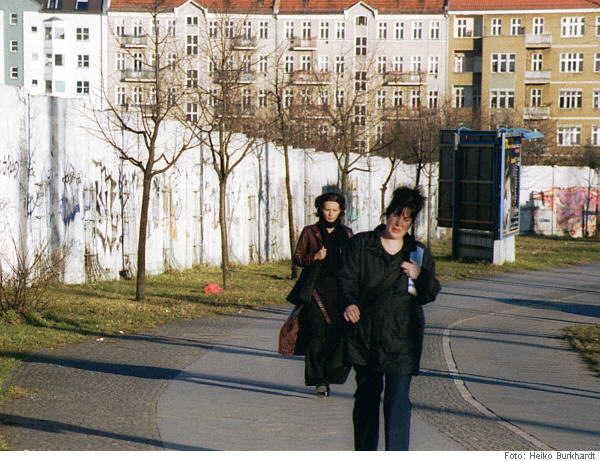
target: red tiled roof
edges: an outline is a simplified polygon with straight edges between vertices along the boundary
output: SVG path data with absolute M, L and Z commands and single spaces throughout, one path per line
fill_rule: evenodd
M 460 10 L 513 10 L 536 9 L 565 9 L 588 8 L 600 8 L 600 3 L 596 0 L 523 0 L 519 1 L 515 0 L 448 0 L 448 8 L 449 12 Z
M 285 13 L 340 12 L 360 2 L 360 0 L 280 0 L 279 5 L 279 12 Z M 444 0 L 368 0 L 363 2 L 367 5 L 382 12 L 398 12 L 441 13 L 444 9 Z M 249 12 L 264 11 L 272 11 L 275 0 L 198 0 L 197 3 L 214 10 L 238 12 L 243 11 Z M 110 11 L 149 11 L 156 0 L 111 0 Z M 169 10 L 186 3 L 188 0 L 163 0 L 160 7 Z

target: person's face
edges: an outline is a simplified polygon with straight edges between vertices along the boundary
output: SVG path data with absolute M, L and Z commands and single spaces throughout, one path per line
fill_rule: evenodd
M 321 213 L 325 221 L 331 223 L 335 222 L 339 216 L 341 212 L 340 206 L 337 202 L 331 201 L 325 201 L 321 209 Z
M 412 225 L 413 220 L 412 220 L 409 209 L 405 208 L 399 215 L 396 211 L 388 216 L 386 222 L 386 233 L 389 238 L 396 240 L 402 239 L 409 230 Z

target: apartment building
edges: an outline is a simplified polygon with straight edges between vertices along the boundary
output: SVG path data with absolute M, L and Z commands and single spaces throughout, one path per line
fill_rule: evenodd
M 522 124 L 541 131 L 551 138 L 559 155 L 567 155 L 569 150 L 587 145 L 600 146 L 600 5 L 580 0 L 535 0 L 500 2 L 489 0 L 448 0 L 449 29 L 449 62 L 448 91 L 454 105 L 466 121 L 476 113 L 484 128 Z
M 102 97 L 104 63 L 106 59 L 106 18 L 103 14 L 103 0 L 43 0 L 39 11 L 24 12 L 23 25 L 25 37 L 23 48 L 24 60 L 23 85 L 30 94 L 42 94 L 68 98 L 95 95 L 99 101 Z
M 326 2 L 311 0 L 277 0 L 272 3 L 260 0 L 228 2 L 222 1 L 169 1 L 161 5 L 160 14 L 152 15 L 152 1 L 113 0 L 108 10 L 109 44 L 108 73 L 115 103 L 120 105 L 143 104 L 145 99 L 154 97 L 145 93 L 144 86 L 152 77 L 148 63 L 155 59 L 152 55 L 150 34 L 155 24 L 173 39 L 173 53 L 182 53 L 189 57 L 182 85 L 193 88 L 201 78 L 214 78 L 213 63 L 202 53 L 207 41 L 216 38 L 222 20 L 231 21 L 221 32 L 230 35 L 241 60 L 245 60 L 243 78 L 247 85 L 242 91 L 241 105 L 249 115 L 257 108 L 265 107 L 269 83 L 274 66 L 280 66 L 287 78 L 286 100 L 294 100 L 307 116 L 317 116 L 323 106 L 345 96 L 335 83 L 343 75 L 360 76 L 368 60 L 371 73 L 383 82 L 376 99 L 368 103 L 378 104 L 382 110 L 391 106 L 408 110 L 423 106 L 435 108 L 444 101 L 446 87 L 447 26 L 443 0 L 410 0 L 401 4 L 384 0 L 353 2 L 349 0 L 333 0 Z M 194 118 L 198 108 L 193 102 L 187 106 L 188 118 Z
M 41 2 L 33 0 L 2 0 L 0 7 L 0 44 L 2 47 L 2 54 L 0 57 L 0 83 L 15 86 L 23 86 L 24 80 L 24 14 L 29 11 L 39 11 Z

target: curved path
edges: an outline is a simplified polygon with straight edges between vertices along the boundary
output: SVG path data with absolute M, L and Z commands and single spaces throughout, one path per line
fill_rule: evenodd
M 353 375 L 344 386 L 334 386 L 331 398 L 319 398 L 302 385 L 303 361 L 276 354 L 276 335 L 289 307 L 275 307 L 256 311 L 244 310 L 235 315 L 169 324 L 144 333 L 90 341 L 36 354 L 16 368 L 11 383 L 29 390 L 30 398 L 6 402 L 0 415 L 1 429 L 12 448 L 21 450 L 352 450 L 351 418 Z M 593 375 L 560 337 L 563 326 L 579 323 L 599 324 L 600 310 L 600 264 L 445 283 L 437 301 L 426 307 L 427 325 L 422 374 L 413 381 L 412 396 L 414 407 L 411 450 L 599 450 L 600 442 L 600 378 Z

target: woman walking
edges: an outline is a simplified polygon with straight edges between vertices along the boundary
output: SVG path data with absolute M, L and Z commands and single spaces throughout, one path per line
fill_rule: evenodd
M 344 324 L 341 310 L 338 305 L 338 296 L 336 275 L 343 248 L 352 234 L 352 230 L 339 222 L 345 211 L 345 201 L 342 195 L 333 192 L 323 194 L 316 198 L 315 205 L 319 222 L 305 227 L 302 231 L 293 256 L 294 263 L 303 268 L 300 278 L 287 299 L 297 305 L 304 304 L 300 317 L 300 328 L 299 337 L 303 337 L 306 343 L 305 356 L 305 386 L 316 386 L 316 393 L 321 396 L 327 396 L 330 392 L 329 384 L 341 384 L 345 382 L 350 368 L 343 360 L 343 349 L 342 340 Z
M 355 450 L 378 450 L 380 401 L 385 384 L 384 398 L 385 450 L 408 450 L 411 409 L 409 394 L 411 377 L 418 374 L 424 333 L 424 317 L 422 305 L 434 300 L 441 288 L 435 274 L 434 261 L 428 249 L 408 233 L 423 205 L 424 199 L 418 189 L 402 187 L 394 191 L 392 200 L 385 212 L 386 223 L 371 231 L 357 234 L 349 243 L 342 257 L 342 264 L 338 273 L 341 305 L 345 307 L 343 316 L 348 323 L 346 350 L 346 357 L 354 366 L 357 384 L 353 414 Z

